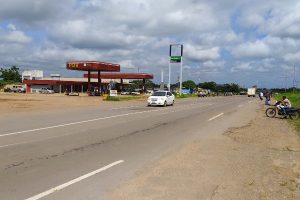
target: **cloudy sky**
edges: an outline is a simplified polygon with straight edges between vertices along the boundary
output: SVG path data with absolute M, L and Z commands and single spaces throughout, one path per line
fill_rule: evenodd
M 184 80 L 192 79 L 196 82 L 213 81 L 220 83 L 227 83 L 236 82 L 246 87 L 256 84 L 260 87 L 285 87 L 285 81 L 283 77 L 288 76 L 287 86 L 292 86 L 294 64 L 296 68 L 296 76 L 300 77 L 300 2 L 296 0 L 224 0 L 220 1 L 214 0 L 81 0 L 13 0 L 7 1 L 1 0 L 0 15 L 0 66 L 18 65 L 22 69 L 42 69 L 46 75 L 52 73 L 59 73 L 66 77 L 75 76 L 80 77 L 83 72 L 73 72 L 65 70 L 65 62 L 71 60 L 98 60 L 116 63 L 120 63 L 123 72 L 137 72 L 154 73 L 156 82 L 160 81 L 161 68 L 165 73 L 165 81 L 168 77 L 168 51 L 170 43 L 182 43 L 184 47 Z M 179 65 L 172 64 L 172 82 L 177 81 L 179 74 Z

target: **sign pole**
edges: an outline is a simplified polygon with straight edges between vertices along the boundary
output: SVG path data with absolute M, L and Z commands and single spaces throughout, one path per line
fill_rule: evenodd
M 181 61 L 180 72 L 180 97 L 182 94 L 182 84 L 183 76 L 182 78 L 183 70 L 183 57 L 181 57 Z
M 183 49 L 183 45 L 181 44 L 170 44 L 169 57 L 169 79 L 168 88 L 170 92 L 171 90 L 171 63 L 179 63 L 179 61 L 181 65 L 180 72 L 180 88 L 179 92 L 181 96 L 182 90 L 182 69 L 183 71 L 182 67 L 183 63 L 182 65 Z M 178 54 L 174 56 L 172 54 L 172 46 L 180 46 L 181 51 L 179 56 Z
M 168 83 L 168 90 L 171 91 L 171 60 L 170 59 L 172 58 L 169 58 L 169 75 L 168 80 L 169 78 Z

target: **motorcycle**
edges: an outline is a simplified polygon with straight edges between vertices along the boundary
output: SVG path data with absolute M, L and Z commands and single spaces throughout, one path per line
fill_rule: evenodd
M 271 107 L 266 109 L 265 113 L 267 117 L 274 118 L 276 115 L 277 114 L 281 116 L 287 117 L 287 116 L 291 119 L 296 119 L 300 117 L 300 108 L 296 108 L 292 107 L 293 108 L 286 109 L 286 114 L 284 114 L 283 108 L 284 106 L 280 103 L 282 102 L 278 101 Z

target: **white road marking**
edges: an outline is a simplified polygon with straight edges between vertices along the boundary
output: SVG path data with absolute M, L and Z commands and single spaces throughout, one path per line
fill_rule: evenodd
M 63 124 L 52 126 L 40 128 L 28 130 L 15 132 L 9 133 L 4 134 L 0 135 L 0 137 L 15 135 L 20 134 L 32 132 L 36 132 L 37 131 L 50 129 L 62 127 L 73 125 L 82 124 L 84 123 L 97 121 L 101 120 L 108 119 L 125 116 L 139 114 L 145 113 L 154 112 L 167 109 L 168 108 L 162 108 L 164 109 L 160 109 L 144 111 L 129 113 L 117 115 L 105 117 L 98 118 L 87 120 L 75 122 L 64 124 Z
M 13 146 L 26 144 L 31 143 L 42 141 L 45 139 L 42 139 L 40 140 L 27 141 L 18 143 L 13 143 L 1 146 L 0 147 L 1 148 L 9 147 Z M 167 113 L 162 113 L 165 114 L 166 114 L 178 112 L 185 110 L 188 110 L 186 109 L 180 109 L 176 110 L 173 110 Z M 67 135 L 70 135 L 68 134 L 63 134 L 65 135 L 61 135 L 47 138 L 47 139 L 51 139 L 56 138 Z M 209 104 L 203 105 L 203 104 L 199 106 L 196 107 L 201 108 L 205 106 L 209 106 L 214 104 Z M 159 110 L 161 110 L 160 108 Z M 1 134 L 0 136 L 1 138 Z
M 225 114 L 223 113 L 221 113 L 209 119 L 208 121 L 211 121 Z
M 61 190 L 71 185 L 88 178 L 99 173 L 124 162 L 123 160 L 119 160 L 119 161 L 114 162 L 101 168 L 89 173 L 74 179 L 61 185 L 60 185 L 48 190 L 41 193 L 32 197 L 25 199 L 26 200 L 37 200 L 49 195 L 53 193 Z
M 39 128 L 28 130 L 13 132 L 0 135 L 0 137 L 10 136 L 14 135 L 27 133 L 32 132 L 57 128 L 74 125 L 86 123 L 91 122 L 108 119 L 120 117 L 126 116 L 139 114 L 146 113 L 154 112 L 170 109 L 168 108 L 162 108 L 160 109 L 150 110 L 134 112 L 111 116 L 98 118 L 87 120 L 82 121 L 74 122 L 63 124 L 46 127 Z M 186 105 L 182 106 L 176 108 L 185 107 L 186 107 Z M 6 147 L 4 146 L 0 146 L 0 148 L 2 147 Z M 207 105 L 211 105 L 213 104 L 209 104 Z M 10 144 L 9 146 L 11 146 Z

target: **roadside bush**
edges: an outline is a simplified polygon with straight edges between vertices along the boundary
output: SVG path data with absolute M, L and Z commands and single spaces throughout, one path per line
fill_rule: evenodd
M 105 100 L 110 101 L 120 101 L 120 98 L 119 97 L 111 96 L 107 96 Z
M 104 97 L 104 100 L 109 101 L 122 101 L 135 100 L 139 100 L 139 99 L 143 100 L 147 98 L 147 96 L 141 95 L 137 96 L 108 96 Z

